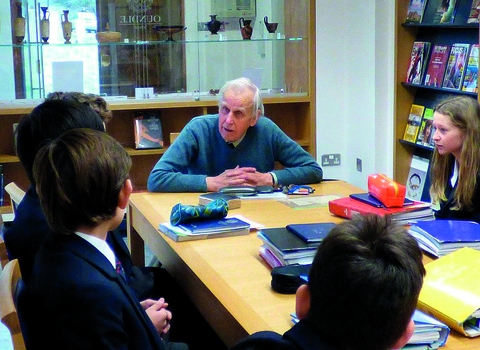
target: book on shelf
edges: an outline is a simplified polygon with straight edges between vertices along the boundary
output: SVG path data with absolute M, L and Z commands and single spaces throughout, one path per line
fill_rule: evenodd
M 453 23 L 456 15 L 457 0 L 451 0 L 447 1 L 443 0 L 430 0 L 431 4 L 428 6 L 435 6 L 436 11 L 433 20 L 433 24 L 449 24 Z
M 407 122 L 407 126 L 406 126 L 403 139 L 410 142 L 415 143 L 422 119 L 423 114 L 426 107 L 420 105 L 412 104 L 409 116 Z
M 382 216 L 386 215 L 391 216 L 392 220 L 400 224 L 406 224 L 412 221 L 427 220 L 431 220 L 434 218 L 430 203 L 427 203 L 414 201 L 414 203 L 409 205 L 404 205 L 403 207 L 389 208 L 379 208 L 354 199 L 349 197 L 344 198 L 336 199 L 329 202 L 329 210 L 332 214 L 349 219 L 350 219 L 355 215 L 376 214 Z
M 409 67 L 407 71 L 406 79 L 406 83 L 417 84 L 421 84 L 423 80 L 424 72 L 425 74 L 426 64 L 430 47 L 430 42 L 423 42 L 417 41 L 413 43 Z
M 480 0 L 472 0 L 472 3 L 470 12 L 469 16 L 467 20 L 467 23 L 479 23 L 480 5 Z
M 225 194 L 217 192 L 212 192 L 214 193 L 207 193 L 199 195 L 199 204 L 202 205 L 206 205 L 211 202 L 218 199 L 223 199 L 227 202 L 228 206 L 228 209 L 236 209 L 241 207 L 241 198 L 237 196 L 233 195 Z
M 473 92 L 478 93 L 478 76 L 479 54 L 479 46 L 480 45 L 476 44 L 471 47 L 467 66 L 465 72 L 464 80 L 462 86 L 462 91 Z
M 161 122 L 159 115 L 155 113 L 139 113 L 134 116 L 134 123 L 135 149 L 161 149 L 164 145 Z
M 247 235 L 250 230 L 250 224 L 237 218 L 228 217 L 226 218 L 209 220 L 199 221 L 174 226 L 167 222 L 159 225 L 159 230 L 176 242 L 185 241 L 215 238 L 244 235 Z
M 419 131 L 417 137 L 416 144 L 429 147 L 430 143 L 432 142 L 433 134 L 432 129 L 433 131 L 433 121 L 434 109 L 429 108 L 425 108 Z
M 311 264 L 315 255 L 317 249 L 320 243 L 319 242 L 311 243 L 306 242 L 290 231 L 285 227 L 280 228 L 273 228 L 263 229 L 257 232 L 258 239 L 262 240 L 263 244 L 259 251 L 260 255 L 271 267 L 284 266 L 296 264 Z
M 480 265 L 480 251 L 467 247 L 465 247 L 442 257 L 425 265 L 426 273 L 418 302 L 418 308 L 424 312 L 444 323 L 451 328 L 463 334 L 468 337 L 476 337 L 480 335 L 479 321 L 480 319 L 480 278 L 478 278 L 478 269 Z
M 324 222 L 322 223 L 315 223 L 295 224 L 287 225 L 286 228 L 307 243 L 320 243 L 336 225 L 335 223 Z
M 427 0 L 410 0 L 408 10 L 407 12 L 406 23 L 421 23 L 422 21 L 423 16 Z
M 409 232 L 417 241 L 422 249 L 435 256 L 440 257 L 467 246 L 474 249 L 480 250 L 480 224 L 473 221 L 451 220 L 440 220 L 436 220 L 417 222 L 410 227 Z
M 19 123 L 14 123 L 12 124 L 13 128 L 13 132 L 14 148 L 16 154 L 17 152 L 17 130 L 16 132 Z
M 429 159 L 422 157 L 414 155 L 412 159 L 406 185 L 406 198 L 415 201 L 421 201 L 423 192 L 425 187 L 429 166 Z
M 426 72 L 424 85 L 429 86 L 440 88 L 442 85 L 445 70 L 450 51 L 450 45 L 434 45 L 429 63 Z
M 442 87 L 449 89 L 459 90 L 461 89 L 467 61 L 470 44 L 456 43 L 452 45 L 450 53 L 449 58 L 445 72 L 444 80 Z
M 4 190 L 3 177 L 3 166 L 4 165 L 0 164 L 0 207 L 4 205 Z

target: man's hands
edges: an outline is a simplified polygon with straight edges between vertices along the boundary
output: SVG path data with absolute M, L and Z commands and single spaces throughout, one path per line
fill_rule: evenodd
M 272 177 L 270 173 L 263 173 L 257 172 L 255 168 L 251 167 L 241 167 L 237 166 L 236 168 L 226 170 L 221 174 L 215 177 L 206 177 L 207 191 L 218 192 L 222 187 L 233 186 L 256 186 L 273 185 L 273 181 Z
M 170 321 L 172 317 L 172 313 L 165 308 L 169 306 L 162 297 L 159 300 L 147 299 L 141 302 L 140 303 L 154 325 L 159 334 L 165 334 L 169 331 L 170 327 Z

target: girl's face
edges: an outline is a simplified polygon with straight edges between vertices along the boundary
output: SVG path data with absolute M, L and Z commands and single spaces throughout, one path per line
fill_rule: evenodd
M 436 145 L 437 150 L 439 154 L 444 155 L 453 154 L 458 162 L 462 150 L 465 137 L 464 132 L 453 124 L 448 116 L 435 112 L 433 120 L 433 125 L 436 129 L 436 130 L 433 136 L 433 139 Z

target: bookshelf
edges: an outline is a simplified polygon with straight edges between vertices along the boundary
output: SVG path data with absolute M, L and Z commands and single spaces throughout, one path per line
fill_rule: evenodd
M 434 107 L 438 101 L 450 95 L 461 94 L 478 98 L 476 93 L 466 92 L 405 83 L 407 70 L 409 65 L 413 42 L 418 41 L 427 41 L 432 43 L 432 47 L 436 44 L 470 43 L 471 44 L 479 44 L 479 24 L 466 24 L 470 11 L 472 0 L 458 0 L 456 15 L 453 24 L 426 24 L 404 23 L 405 21 L 410 0 L 397 0 L 395 11 L 396 15 L 395 42 L 396 46 L 395 59 L 395 99 L 394 122 L 394 178 L 397 182 L 406 183 L 412 157 L 416 155 L 429 159 L 433 150 L 402 140 L 407 122 L 411 106 L 414 103 L 430 108 Z M 423 21 L 427 22 L 431 21 L 433 9 L 428 7 L 432 2 L 428 2 Z

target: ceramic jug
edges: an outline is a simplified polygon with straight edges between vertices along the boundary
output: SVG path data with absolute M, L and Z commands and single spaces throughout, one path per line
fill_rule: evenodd
M 65 41 L 66 39 L 65 44 L 71 44 L 70 39 L 71 39 L 72 29 L 72 23 L 68 21 L 68 16 L 69 10 L 63 10 L 63 14 L 61 15 L 62 27 L 63 34 Z
M 268 22 L 268 18 L 266 15 L 264 18 L 264 22 L 268 32 L 271 33 L 275 33 L 276 29 L 277 31 L 278 23 L 270 23 Z
M 48 7 L 41 7 L 41 11 L 43 12 L 43 17 L 40 21 L 40 28 L 41 38 L 45 44 L 48 44 L 49 35 L 50 27 L 49 16 L 50 18 L 50 12 L 48 11 Z
M 20 2 L 16 2 L 17 10 L 17 16 L 14 20 L 14 35 L 17 42 L 18 44 L 23 43 L 23 41 L 25 37 L 25 23 L 26 25 L 25 19 L 22 15 L 22 3 Z
M 252 21 L 250 20 L 245 20 L 242 16 L 239 20 L 239 22 L 242 38 L 245 40 L 250 40 L 252 35 L 253 29 L 250 24 L 251 24 Z
M 222 22 L 221 22 L 216 19 L 217 15 L 210 15 L 211 19 L 210 21 L 206 23 L 208 29 L 211 33 L 212 34 L 217 34 L 221 26 Z

